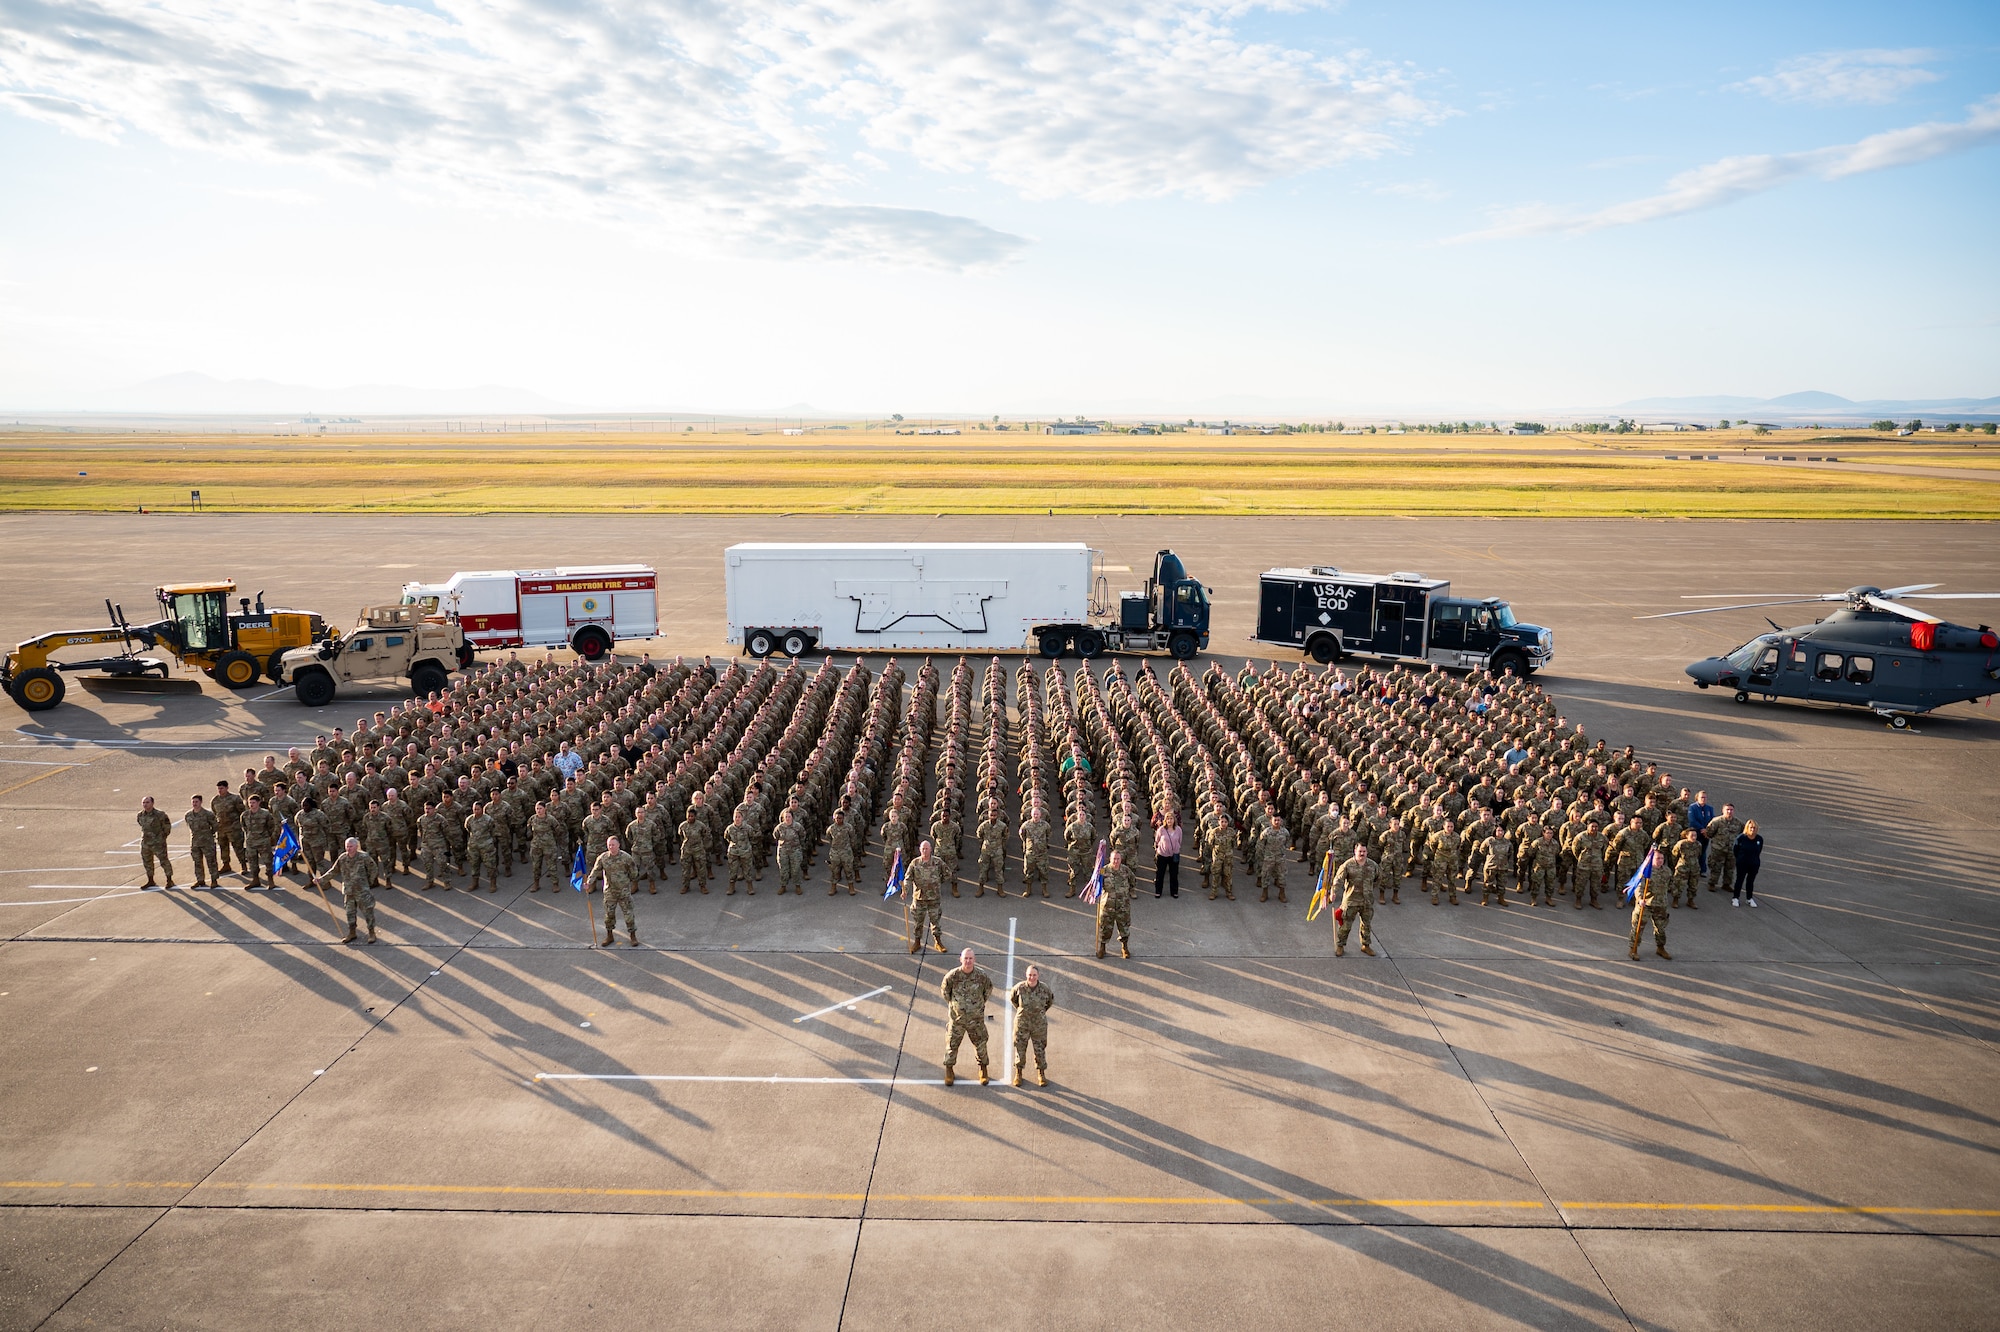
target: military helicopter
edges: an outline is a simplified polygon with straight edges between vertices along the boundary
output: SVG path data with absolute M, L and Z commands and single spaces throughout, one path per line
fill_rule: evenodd
M 1909 718 L 1955 702 L 1974 700 L 2000 692 L 2000 639 L 1990 627 L 1971 628 L 1946 622 L 1904 602 L 1946 600 L 2000 600 L 2000 593 L 1931 593 L 1937 582 L 1884 589 L 1866 585 L 1824 594 L 1722 594 L 1762 599 L 1634 618 L 1655 619 L 1807 603 L 1843 603 L 1838 610 L 1809 625 L 1785 629 L 1766 616 L 1772 630 L 1723 655 L 1691 663 L 1685 669 L 1698 688 L 1734 688 L 1737 703 L 1747 703 L 1754 693 L 1768 702 L 1784 697 L 1869 708 L 1896 729 L 1908 728 Z M 1714 600 L 1716 594 L 1683 599 Z

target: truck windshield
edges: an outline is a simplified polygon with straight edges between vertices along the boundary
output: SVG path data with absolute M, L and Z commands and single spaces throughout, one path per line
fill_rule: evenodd
M 1511 628 L 1516 626 L 1518 622 L 1508 603 L 1500 602 L 1492 605 L 1498 626 L 1502 628 Z
M 414 594 L 404 594 L 401 605 L 417 605 L 423 614 L 428 615 L 435 614 L 440 600 L 436 595 L 418 596 Z

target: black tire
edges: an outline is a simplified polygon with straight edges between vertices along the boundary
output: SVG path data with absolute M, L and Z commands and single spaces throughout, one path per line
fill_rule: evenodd
M 1078 656 L 1085 659 L 1096 658 L 1104 652 L 1104 637 L 1095 629 L 1086 628 L 1078 632 L 1075 639 L 1075 649 Z
M 475 649 L 471 643 L 462 641 L 457 651 L 457 661 L 461 670 L 470 669 L 475 660 Z
M 600 660 L 611 651 L 612 641 L 609 635 L 602 629 L 594 626 L 588 626 L 578 631 L 572 645 L 577 654 L 587 660 L 594 661 Z
M 283 673 L 283 657 L 289 649 L 281 647 L 273 650 L 266 659 L 263 667 L 266 678 L 274 683 L 282 683 Z
M 1900 730 L 1909 728 L 1909 721 L 1907 717 L 1900 715 L 1893 715 L 1890 720 L 1890 726 L 1895 729 Z
M 218 660 L 215 667 L 215 678 L 226 688 L 239 691 L 254 686 L 260 677 L 261 669 L 256 658 L 250 653 L 240 650 L 233 650 L 223 654 Z
M 1184 630 L 1173 634 L 1169 641 L 1169 651 L 1174 658 L 1183 661 L 1194 659 L 1199 650 L 1199 638 L 1192 632 Z
M 329 673 L 320 668 L 307 668 L 295 673 L 294 688 L 299 702 L 310 707 L 323 707 L 334 699 L 336 689 L 335 682 Z
M 801 657 L 812 647 L 812 639 L 802 631 L 792 630 L 785 634 L 783 640 L 783 650 L 788 657 L 797 658 Z
M 1338 660 L 1341 654 L 1337 638 L 1330 634 L 1318 634 L 1311 639 L 1307 648 L 1308 655 L 1318 664 L 1326 665 Z
M 58 671 L 46 666 L 22 671 L 12 681 L 10 692 L 15 702 L 26 711 L 37 712 L 48 710 L 60 705 L 66 693 L 66 683 Z
M 440 665 L 432 660 L 416 664 L 411 673 L 411 683 L 414 695 L 420 699 L 427 698 L 432 692 L 441 692 L 449 687 L 448 672 Z
M 777 646 L 775 636 L 768 630 L 754 629 L 746 632 L 744 644 L 746 652 L 752 657 L 758 659 L 768 658 Z
M 1065 647 L 1065 636 L 1060 630 L 1042 630 L 1037 636 L 1037 648 L 1041 656 L 1048 659 L 1058 659 L 1063 655 Z
M 1490 660 L 1490 669 L 1497 675 L 1509 675 L 1524 678 L 1529 674 L 1526 659 L 1520 652 L 1513 650 L 1503 650 L 1494 654 Z
M 1747 691 L 1739 690 L 1734 694 L 1734 701 L 1740 704 L 1747 704 L 1750 697 Z

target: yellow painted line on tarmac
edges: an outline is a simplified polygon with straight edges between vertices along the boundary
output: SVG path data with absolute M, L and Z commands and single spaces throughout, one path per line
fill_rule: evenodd
M 1342 1209 L 1471 1209 L 1548 1210 L 1543 1200 L 1226 1196 L 959 1194 L 898 1194 L 769 1190 L 673 1189 L 667 1188 L 383 1183 L 211 1181 L 200 1188 L 249 1193 L 318 1193 L 456 1197 L 647 1198 L 702 1200 L 1040 1205 L 1044 1206 L 1237 1207 L 1302 1206 Z M 1562 1201 L 1555 1206 L 1567 1210 L 2000 1218 L 2000 1208 L 1942 1208 L 1888 1205 L 1699 1203 L 1628 1201 Z M 101 1184 L 85 1181 L 0 1180 L 0 1189 L 26 1190 L 91 1189 L 192 1189 L 195 1183 L 170 1181 Z
M 25 787 L 68 771 L 87 766 L 97 760 L 91 760 L 81 763 L 67 764 L 57 767 L 9 786 L 0 789 L 1 796 L 21 789 Z

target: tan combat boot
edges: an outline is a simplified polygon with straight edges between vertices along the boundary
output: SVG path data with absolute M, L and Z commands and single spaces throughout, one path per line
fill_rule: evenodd
M 639 942 L 636 936 L 636 928 L 628 928 L 628 934 L 629 946 L 635 947 L 639 946 Z
M 989 1072 L 988 1065 L 983 1062 L 979 1065 L 979 1083 L 983 1086 L 989 1085 Z
M 604 947 L 609 947 L 613 946 L 615 941 L 613 934 L 608 928 L 606 934 L 600 945 Z
M 1671 955 L 1663 945 L 1656 945 L 1656 954 L 1661 958 L 1667 960 L 1671 960 Z
M 1632 960 L 1636 960 L 1638 955 L 1638 944 L 1635 942 L 1630 945 L 1629 956 Z
M 1099 959 L 1103 959 L 1106 955 L 1105 940 L 1099 940 L 1096 947 L 1095 956 Z
M 1037 1085 L 1044 1088 L 1048 1086 L 1047 1072 L 1046 1067 L 1038 1067 L 1037 1074 Z
M 357 933 L 351 926 L 340 942 L 347 943 L 353 942 L 358 938 Z
M 945 1086 L 950 1087 L 954 1085 L 955 1081 L 955 1075 L 954 1066 L 946 1063 L 943 1067 L 944 1078 L 943 1079 Z
M 1362 944 L 1359 951 L 1364 955 L 1372 957 L 1376 955 L 1375 954 L 1370 944 Z
M 1128 943 L 1121 940 L 1121 956 L 1125 959 L 1129 960 L 1132 955 Z
M 1018 1064 L 1014 1071 L 1011 1081 L 1011 1085 L 1017 1088 L 1023 1085 L 1023 1070 Z

